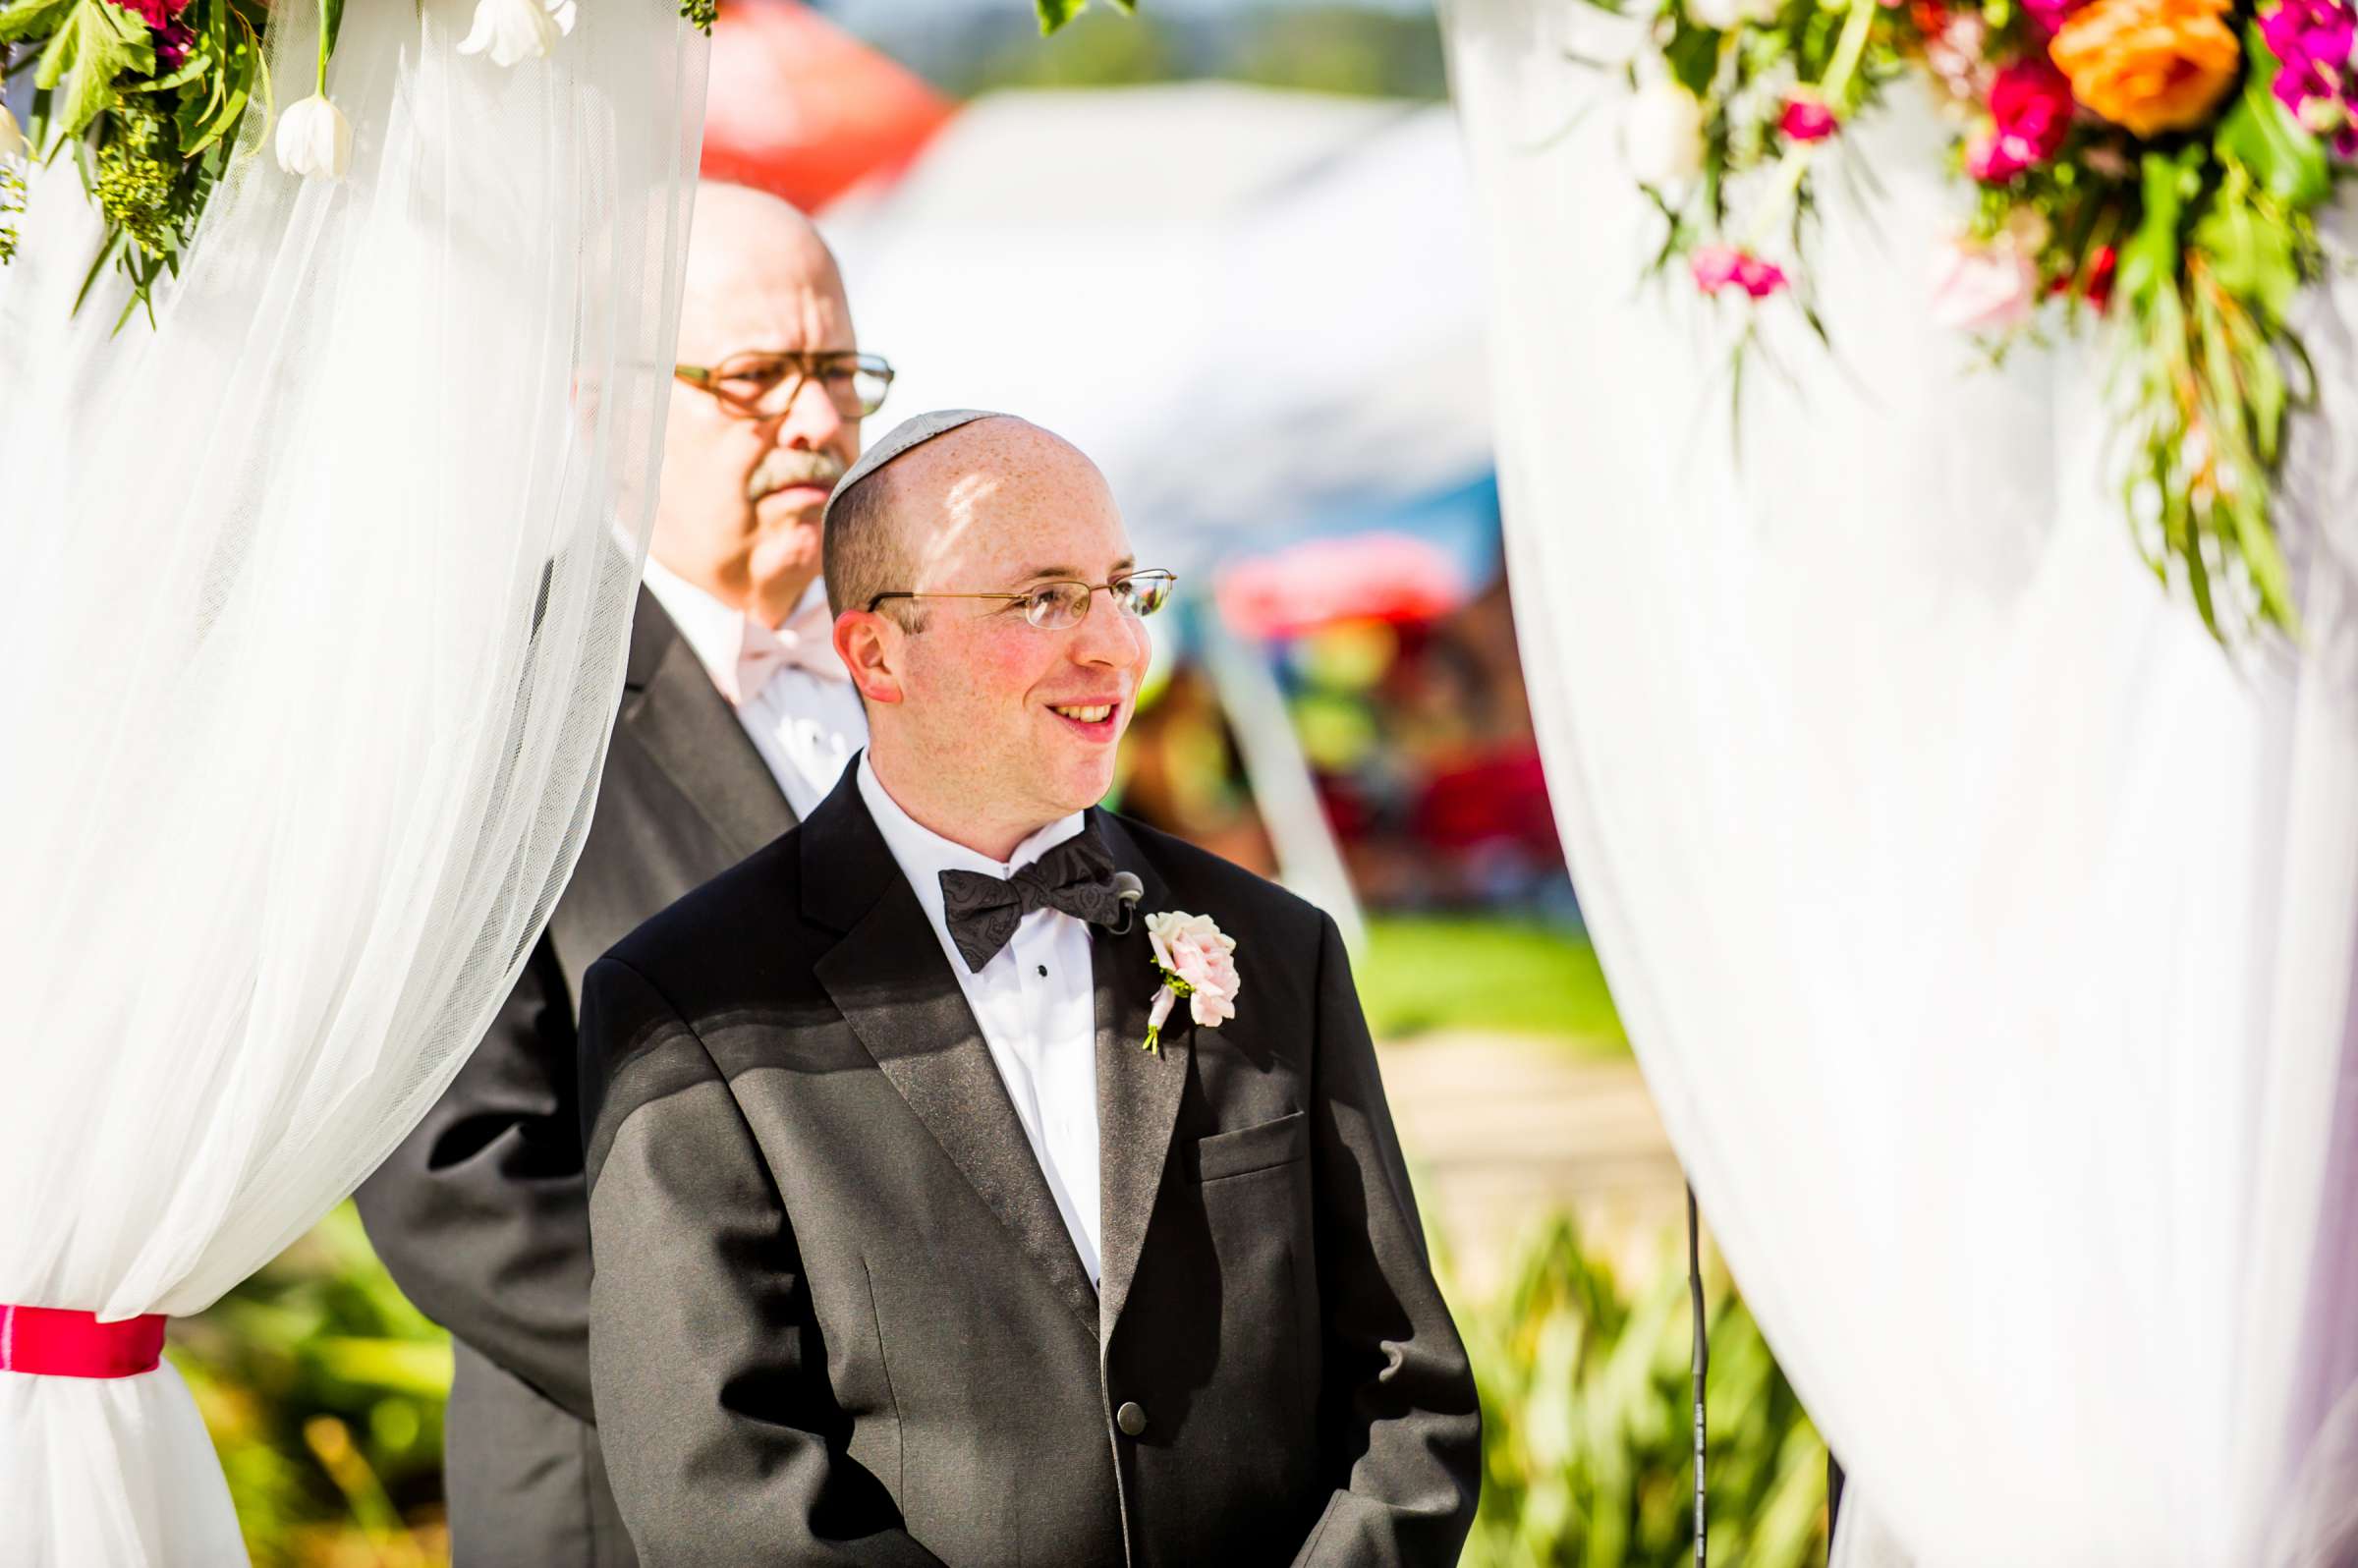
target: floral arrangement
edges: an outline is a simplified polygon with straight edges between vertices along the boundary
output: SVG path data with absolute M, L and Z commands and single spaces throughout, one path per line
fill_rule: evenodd
M 130 278 L 133 292 L 124 316 L 149 301 L 155 283 L 174 270 L 257 97 L 268 117 L 273 93 L 262 41 L 273 8 L 296 0 L 0 0 L 0 78 L 32 72 L 31 114 L 24 128 L 0 105 L 0 263 L 10 259 L 16 245 L 15 217 L 25 208 L 25 162 L 73 154 L 107 235 L 84 284 L 83 295 L 111 262 Z M 277 114 L 273 143 L 278 163 L 290 175 L 336 180 L 349 168 L 353 129 L 327 94 L 327 78 L 345 0 L 318 0 L 319 44 L 313 92 Z M 577 0 L 478 0 L 461 54 L 487 54 L 501 69 L 548 53 L 574 26 Z M 718 0 L 680 0 L 682 16 L 708 32 Z
M 1847 126 L 1907 76 L 1923 81 L 1954 122 L 1953 170 L 1971 196 L 1929 280 L 1933 315 L 2002 350 L 2056 318 L 2106 324 L 2117 355 L 2112 406 L 2122 499 L 2143 555 L 2164 582 L 2182 582 L 2215 638 L 2299 625 L 2271 513 L 2287 421 L 2315 390 L 2306 354 L 2288 322 L 2296 294 L 2328 265 L 2314 220 L 2358 153 L 2358 0 L 1635 0 L 1650 21 L 1649 47 L 1632 60 L 1625 151 L 1668 226 L 1656 270 L 1684 270 L 1698 289 L 1750 310 L 1793 308 L 1824 338 L 1807 272 L 1815 179 Z

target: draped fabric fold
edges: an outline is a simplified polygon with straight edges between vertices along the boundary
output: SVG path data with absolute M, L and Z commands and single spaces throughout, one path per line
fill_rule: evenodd
M 328 85 L 356 131 L 348 178 L 301 182 L 274 166 L 260 112 L 156 312 L 113 331 L 124 295 L 104 276 L 79 314 L 71 307 L 99 238 L 68 159 L 34 179 L 18 259 L 0 272 L 1 658 L 11 696 L 0 755 L 0 1302 L 123 1317 L 196 1313 L 299 1235 L 385 1154 L 453 1076 L 527 954 L 577 856 L 620 682 L 660 441 L 702 114 L 704 48 L 667 0 L 590 0 L 551 55 L 508 70 L 458 53 L 473 0 L 348 7 Z M 0 1565 L 174 1565 L 244 1561 L 225 1487 L 184 1385 L 169 1367 L 114 1380 L 0 1373 Z M 303 95 L 316 66 L 315 12 L 278 6 L 268 49 L 279 105 Z
M 1451 0 L 1451 66 L 1486 224 L 1510 576 L 1549 782 L 1585 910 L 1652 1091 L 1738 1282 L 1852 1480 L 1840 1548 L 1847 1562 L 2218 1568 L 2350 1561 L 2348 1462 L 2358 1451 L 2358 277 L 2342 272 L 2304 303 L 2323 405 L 2299 417 L 2283 509 L 2309 640 L 2223 653 L 2137 559 L 2105 462 L 2101 341 L 2023 348 L 1993 368 L 1928 312 L 1930 258 L 1973 198 L 1945 170 L 1945 123 L 1913 97 L 1848 128 L 1825 178 L 1817 275 L 1831 354 L 1770 301 L 1735 425 L 1728 355 L 1741 315 L 1698 299 L 1684 277 L 1640 283 L 1659 228 L 1619 152 L 1619 78 L 1585 63 L 1629 52 L 1620 23 L 1578 0 Z

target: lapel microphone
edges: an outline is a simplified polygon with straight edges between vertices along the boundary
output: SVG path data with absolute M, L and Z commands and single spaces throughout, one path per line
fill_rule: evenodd
M 1108 927 L 1110 934 L 1118 936 L 1127 934 L 1135 921 L 1136 909 L 1144 894 L 1143 880 L 1133 872 L 1115 871 L 1111 879 L 1111 884 L 1122 908 L 1117 922 Z

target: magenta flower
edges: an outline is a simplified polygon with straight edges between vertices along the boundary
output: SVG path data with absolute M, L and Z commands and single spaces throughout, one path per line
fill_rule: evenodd
M 1779 267 L 1741 248 L 1724 245 L 1710 245 L 1697 248 L 1690 255 L 1691 272 L 1699 289 L 1707 295 L 1716 295 L 1732 285 L 1743 290 L 1751 299 L 1760 300 L 1770 296 L 1787 287 L 1788 279 Z
M 159 73 L 177 70 L 185 61 L 196 40 L 194 28 L 177 20 L 193 0 L 112 0 L 118 8 L 139 17 L 150 30 Z
M 1968 143 L 1968 172 L 1979 182 L 1998 184 L 2053 158 L 2067 137 L 2076 105 L 2067 80 L 2044 54 L 2016 60 L 1998 71 L 1988 98 L 1993 121 Z
M 2086 0 L 2023 0 L 2024 9 L 2044 34 L 2050 37 L 2059 30 L 2063 21 Z
M 173 71 L 185 64 L 189 51 L 194 47 L 196 36 L 194 29 L 186 23 L 175 21 L 168 24 L 154 38 L 155 53 L 160 71 Z
M 1785 103 L 1779 121 L 1779 129 L 1786 138 L 1799 143 L 1815 143 L 1831 138 L 1837 130 L 1837 120 L 1830 108 L 1814 94 L 1796 91 Z
M 2358 157 L 2358 82 L 2354 82 L 2351 67 L 2352 44 L 2358 41 L 2358 14 L 2339 0 L 2285 0 L 2259 18 L 2263 37 L 2280 64 L 2271 87 L 2279 102 L 2315 135 L 2330 135 L 2335 151 L 2344 157 Z
M 192 0 L 113 0 L 119 8 L 139 16 L 152 30 L 163 31 L 190 4 Z

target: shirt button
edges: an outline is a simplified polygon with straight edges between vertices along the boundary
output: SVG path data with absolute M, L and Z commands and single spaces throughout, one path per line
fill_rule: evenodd
M 1142 1435 L 1148 1425 L 1147 1416 L 1142 1407 L 1134 1402 L 1124 1402 L 1116 1412 L 1116 1423 L 1122 1432 L 1134 1438 Z
M 1039 965 L 1037 968 L 1038 975 L 1041 978 L 1045 978 L 1048 973 L 1046 965 Z

